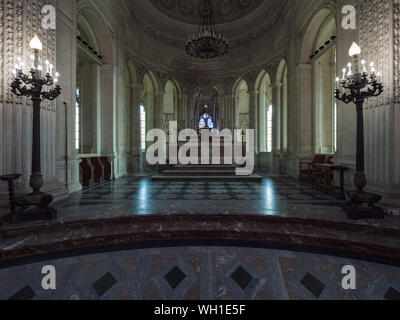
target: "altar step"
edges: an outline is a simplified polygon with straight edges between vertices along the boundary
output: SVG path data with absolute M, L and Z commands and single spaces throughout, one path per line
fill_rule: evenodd
M 256 183 L 261 184 L 263 180 L 263 177 L 258 175 L 254 174 L 250 176 L 167 176 L 162 174 L 160 175 L 156 175 L 152 177 L 152 182 L 243 182 Z
M 158 182 L 241 182 L 262 183 L 263 177 L 256 174 L 248 176 L 240 176 L 236 175 L 236 167 L 227 165 L 215 166 L 217 165 L 193 166 L 194 165 L 186 166 L 179 165 L 169 169 L 165 170 L 159 174 L 153 176 L 151 181 Z

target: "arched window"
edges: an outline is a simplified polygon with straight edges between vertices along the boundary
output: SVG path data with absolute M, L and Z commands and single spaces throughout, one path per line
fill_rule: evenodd
M 140 117 L 141 135 L 141 150 L 142 152 L 146 150 L 146 114 L 145 109 L 143 104 L 141 104 L 140 107 Z
M 80 92 L 79 85 L 76 89 L 76 98 L 75 117 L 75 148 L 78 153 L 80 152 Z
M 199 128 L 200 130 L 205 129 L 214 129 L 214 121 L 213 117 L 209 114 L 207 113 L 203 113 L 200 118 L 199 123 Z
M 273 108 L 272 104 L 270 104 L 267 109 L 267 151 L 268 153 L 272 152 L 273 133 Z

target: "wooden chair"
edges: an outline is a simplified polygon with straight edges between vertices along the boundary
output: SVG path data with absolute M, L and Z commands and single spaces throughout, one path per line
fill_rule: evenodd
M 311 180 L 313 175 L 314 167 L 315 164 L 321 164 L 326 163 L 327 159 L 327 157 L 328 156 L 319 154 L 320 155 L 315 155 L 315 156 L 312 162 L 309 163 L 303 162 L 300 163 L 300 180 L 303 180 L 304 178 L 308 178 L 306 179 Z
M 102 167 L 103 171 L 102 175 L 103 179 L 108 181 L 111 180 L 111 165 L 107 157 L 101 157 L 99 160 Z
M 94 157 L 96 158 L 90 158 L 90 162 L 94 169 L 94 176 L 93 178 L 95 183 L 100 183 L 103 175 L 103 169 L 101 165 L 100 166 L 99 158 Z
M 88 159 L 82 159 L 82 161 L 80 164 L 80 182 L 83 187 L 89 187 L 92 176 L 92 167 L 89 162 Z

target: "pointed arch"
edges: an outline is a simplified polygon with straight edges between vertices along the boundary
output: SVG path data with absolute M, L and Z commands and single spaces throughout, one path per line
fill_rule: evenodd
M 318 42 L 317 41 L 318 37 L 321 33 L 321 29 L 324 25 L 324 21 L 326 23 L 327 19 L 333 18 L 336 24 L 335 13 L 329 8 L 321 8 L 318 12 L 314 14 L 309 23 L 303 38 L 300 53 L 300 63 L 310 63 L 310 57 L 315 51 Z
M 307 70 L 308 74 L 304 74 L 305 80 L 300 82 L 305 86 L 308 85 L 312 89 L 300 89 L 300 94 L 307 95 L 312 97 L 311 103 L 307 105 L 307 110 L 299 112 L 304 115 L 309 114 L 309 119 L 313 119 L 310 127 L 301 129 L 309 137 L 310 149 L 314 153 L 323 153 L 329 154 L 335 152 L 336 138 L 336 101 L 332 93 L 334 91 L 336 72 L 336 44 L 335 40 L 337 27 L 336 17 L 334 12 L 329 8 L 321 8 L 311 19 L 304 35 L 300 55 L 300 63 L 304 65 L 303 70 Z M 305 108 L 306 106 L 301 103 L 300 107 Z M 302 100 L 307 101 L 306 96 Z

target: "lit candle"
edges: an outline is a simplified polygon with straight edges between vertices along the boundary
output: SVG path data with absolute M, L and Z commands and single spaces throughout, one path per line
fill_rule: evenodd
M 376 79 L 376 71 L 375 67 L 374 62 L 372 62 L 370 63 L 371 71 L 371 77 L 374 82 Z
M 349 56 L 351 56 L 353 58 L 354 62 L 354 70 L 355 74 L 358 74 L 359 72 L 359 65 L 358 58 L 361 53 L 361 49 L 358 45 L 357 43 L 353 42 L 353 43 L 350 49 L 349 50 Z
M 34 66 L 35 56 L 33 55 L 30 56 L 31 60 L 31 69 L 34 69 L 36 67 Z
M 49 64 L 50 64 L 49 60 L 47 60 L 45 61 L 46 67 L 46 72 L 48 75 L 50 71 L 49 70 Z
M 49 67 L 49 74 L 52 76 L 54 66 L 52 65 L 54 64 L 50 64 Z
M 381 73 L 382 72 L 378 72 L 377 75 L 379 84 L 380 83 L 382 82 Z
M 43 69 L 41 65 L 39 65 L 38 68 L 38 75 L 40 79 L 42 75 L 42 71 Z
M 340 78 L 338 77 L 336 77 L 336 90 L 340 89 L 339 88 L 340 83 L 338 82 L 340 82 Z
M 349 68 L 348 73 L 348 77 L 352 75 L 352 64 L 350 63 L 348 63 L 348 70 Z
M 43 46 L 39 38 L 38 38 L 36 34 L 32 40 L 31 39 L 30 46 L 31 48 L 34 52 L 34 68 L 37 68 L 39 64 L 39 50 L 40 52 L 43 48 Z
M 362 62 L 361 63 L 363 68 L 363 74 L 366 74 L 367 73 L 366 62 L 364 59 L 360 61 Z
M 347 72 L 346 68 L 343 68 L 343 80 L 345 80 L 346 76 L 346 70 Z

